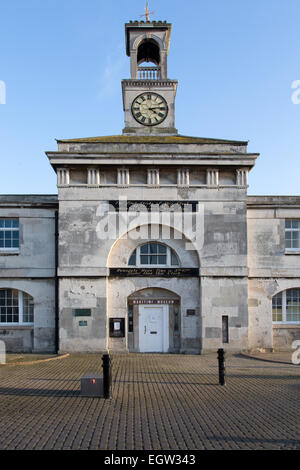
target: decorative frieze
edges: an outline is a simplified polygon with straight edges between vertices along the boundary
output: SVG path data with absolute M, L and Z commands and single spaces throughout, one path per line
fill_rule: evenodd
M 189 186 L 190 179 L 189 176 L 189 170 L 187 169 L 178 169 L 177 172 L 177 184 L 181 186 Z
M 177 186 L 183 186 L 187 187 L 191 186 L 201 186 L 205 184 L 208 186 L 218 186 L 222 187 L 228 185 L 236 185 L 242 187 L 248 187 L 248 175 L 249 169 L 237 169 L 232 172 L 231 180 L 229 181 L 228 173 L 223 172 L 218 169 L 206 169 L 206 180 L 197 184 L 193 181 L 191 185 L 190 177 L 194 175 L 189 168 L 177 168 Z M 176 184 L 176 174 L 174 174 L 174 179 L 166 180 L 166 176 L 162 175 L 163 180 L 161 184 L 160 171 L 160 169 L 147 169 L 147 180 L 140 184 L 146 184 L 150 186 L 161 186 L 173 184 Z M 100 170 L 96 168 L 87 168 L 87 181 L 79 183 L 90 185 L 106 185 L 105 171 L 104 169 L 101 178 L 100 175 Z M 117 171 L 117 179 L 113 181 L 109 181 L 109 185 L 128 186 L 131 184 L 137 184 L 134 180 L 130 181 L 130 169 L 119 168 Z M 68 168 L 57 168 L 57 185 L 73 185 L 78 183 L 78 181 L 73 179 Z
M 70 174 L 69 169 L 65 168 L 58 168 L 57 171 L 57 184 L 58 186 L 63 185 L 69 185 L 70 183 Z
M 88 184 L 91 185 L 99 185 L 100 183 L 100 173 L 98 169 L 94 168 L 89 168 L 88 171 Z
M 160 183 L 159 174 L 159 170 L 157 169 L 148 169 L 147 178 L 147 184 L 150 185 L 157 185 L 157 187 Z
M 219 170 L 217 169 L 207 169 L 206 178 L 206 184 L 210 186 L 218 186 L 219 184 Z
M 241 186 L 248 186 L 248 169 L 237 169 L 236 172 L 236 185 Z
M 126 186 L 130 184 L 130 180 L 129 169 L 118 169 L 117 178 L 117 184 L 122 186 Z

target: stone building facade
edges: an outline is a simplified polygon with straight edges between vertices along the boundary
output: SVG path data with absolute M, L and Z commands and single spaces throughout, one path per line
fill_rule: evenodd
M 288 348 L 300 335 L 300 197 L 247 196 L 248 176 L 260 154 L 247 153 L 247 142 L 181 136 L 175 127 L 175 101 L 177 81 L 168 78 L 167 65 L 171 25 L 165 22 L 131 22 L 125 25 L 126 49 L 131 65 L 131 78 L 122 81 L 125 124 L 122 135 L 78 139 L 58 140 L 58 151 L 46 152 L 52 167 L 57 174 L 58 196 L 0 196 L 0 338 L 11 351 L 100 352 L 104 351 L 198 353 L 223 347 L 230 351 Z

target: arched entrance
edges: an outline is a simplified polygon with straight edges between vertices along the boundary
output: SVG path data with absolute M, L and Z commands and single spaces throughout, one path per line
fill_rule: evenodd
M 146 288 L 136 292 L 128 297 L 128 346 L 130 351 L 147 352 L 178 352 L 180 349 L 180 297 L 173 292 L 159 288 Z

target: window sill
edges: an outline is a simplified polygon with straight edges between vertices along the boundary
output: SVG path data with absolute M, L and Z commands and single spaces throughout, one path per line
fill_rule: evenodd
M 286 250 L 285 253 L 285 255 L 300 255 L 300 250 Z
M 275 323 L 273 322 L 272 326 L 273 328 L 284 329 L 292 329 L 290 328 L 296 329 L 300 329 L 300 325 L 299 321 L 298 323 Z
M 33 323 L 18 323 L 20 324 L 14 323 L 0 323 L 0 330 L 2 330 L 13 329 L 11 330 L 20 329 L 25 330 L 32 329 L 34 325 Z
M 20 254 L 20 250 L 18 249 L 14 250 L 4 249 L 0 249 L 0 256 L 11 256 L 18 255 Z

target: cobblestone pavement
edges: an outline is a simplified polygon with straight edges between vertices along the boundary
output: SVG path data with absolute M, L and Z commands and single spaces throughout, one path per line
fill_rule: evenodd
M 219 385 L 216 354 L 200 356 L 184 355 L 129 354 L 113 356 L 113 396 L 110 400 L 80 397 L 80 378 L 89 373 L 102 373 L 101 355 L 73 355 L 44 363 L 0 366 L 0 449 L 62 449 L 151 450 L 252 449 L 300 449 L 299 438 L 299 389 L 300 365 L 265 362 L 241 356 L 228 356 L 226 363 L 227 379 L 225 388 Z

